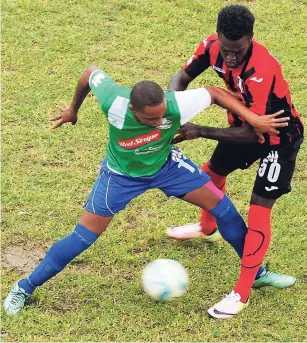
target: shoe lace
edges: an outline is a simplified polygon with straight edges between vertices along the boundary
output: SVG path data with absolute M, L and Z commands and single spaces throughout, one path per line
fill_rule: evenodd
M 27 297 L 22 291 L 18 290 L 19 291 L 13 292 L 13 296 L 11 302 L 11 303 L 15 305 L 26 298 Z
M 231 300 L 240 300 L 240 295 L 237 293 L 233 291 L 231 293 L 225 296 L 224 300 L 228 301 Z
M 272 272 L 267 270 L 265 276 L 273 276 L 271 275 L 276 274 Z

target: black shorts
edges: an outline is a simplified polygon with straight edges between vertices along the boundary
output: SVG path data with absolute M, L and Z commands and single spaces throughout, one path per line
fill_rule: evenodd
M 270 146 L 258 143 L 254 144 L 240 144 L 218 143 L 218 144 L 210 160 L 212 166 L 215 172 L 222 171 L 229 173 L 237 169 L 247 169 L 256 161 L 260 158 L 260 162 L 253 190 L 255 194 L 268 199 L 276 199 L 285 194 L 291 192 L 291 182 L 295 167 L 296 157 L 300 148 L 303 138 L 299 138 L 292 144 Z

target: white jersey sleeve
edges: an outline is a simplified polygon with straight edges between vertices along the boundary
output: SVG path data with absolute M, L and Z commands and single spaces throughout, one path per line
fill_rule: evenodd
M 199 89 L 194 89 L 182 91 L 176 91 L 175 96 L 178 106 L 180 114 L 181 119 L 180 120 L 181 125 L 186 123 L 199 113 L 211 106 L 211 96 L 209 92 L 204 88 L 197 88 Z

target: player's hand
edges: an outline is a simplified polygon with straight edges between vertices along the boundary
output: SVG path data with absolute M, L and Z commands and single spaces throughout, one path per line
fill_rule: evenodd
M 200 137 L 200 129 L 201 127 L 195 124 L 191 123 L 187 123 L 185 124 L 179 128 L 178 133 L 177 131 L 178 135 L 172 140 L 173 145 L 181 142 L 185 140 L 190 140 L 195 139 Z
M 60 110 L 61 112 L 60 114 L 55 116 L 51 118 L 49 118 L 49 121 L 56 121 L 55 125 L 52 126 L 51 129 L 55 129 L 66 123 L 71 122 L 73 126 L 74 125 L 77 123 L 78 117 L 77 119 L 77 114 L 72 111 L 70 107 L 66 105 L 62 106 L 57 105 L 56 108 Z
M 272 134 L 277 135 L 280 133 L 277 129 L 278 128 L 284 127 L 288 126 L 288 122 L 290 119 L 289 117 L 277 118 L 275 118 L 285 112 L 282 110 L 270 115 L 265 115 L 256 117 L 254 121 L 250 124 L 254 127 L 255 132 L 258 137 L 260 143 L 263 143 L 265 140 L 263 134 L 264 133 Z

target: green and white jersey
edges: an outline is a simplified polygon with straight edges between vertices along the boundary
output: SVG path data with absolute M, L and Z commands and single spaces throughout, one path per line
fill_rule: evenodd
M 210 106 L 211 102 L 211 98 L 209 92 L 204 88 L 188 90 L 180 92 L 170 91 L 165 92 L 167 108 L 162 125 L 154 128 L 141 123 L 137 121 L 129 107 L 131 88 L 123 87 L 117 84 L 102 70 L 96 70 L 90 75 L 89 84 L 91 89 L 95 95 L 102 110 L 107 118 L 109 125 L 109 142 L 107 148 L 108 167 L 115 172 L 133 177 L 149 176 L 157 173 L 162 167 L 166 161 L 170 153 L 173 146 L 171 142 L 180 126 L 186 123 L 197 114 Z

